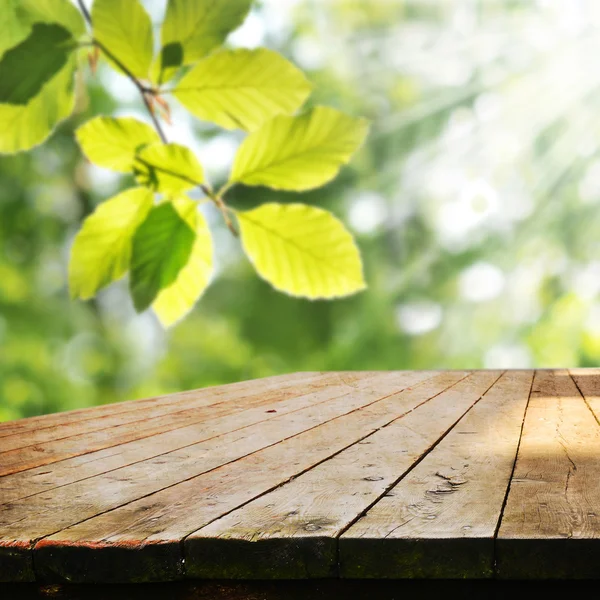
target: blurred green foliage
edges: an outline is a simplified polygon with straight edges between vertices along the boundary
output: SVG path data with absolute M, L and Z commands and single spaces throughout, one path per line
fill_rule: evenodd
M 124 281 L 86 303 L 69 301 L 66 280 L 69 246 L 83 218 L 104 198 L 133 183 L 126 177 L 117 177 L 85 163 L 73 139 L 74 128 L 94 114 L 145 116 L 128 81 L 103 68 L 87 90 L 81 89 L 77 111 L 46 144 L 29 153 L 0 158 L 0 420 L 4 420 L 299 370 L 593 366 L 600 356 L 600 144 L 600 70 L 594 62 L 600 48 L 600 7 L 591 0 L 572 3 L 549 0 L 443 2 L 439 1 L 264 0 L 230 43 L 240 46 L 266 45 L 297 61 L 316 85 L 313 99 L 374 120 L 369 141 L 339 178 L 321 190 L 300 195 L 243 187 L 233 190 L 232 205 L 247 208 L 269 201 L 302 201 L 331 209 L 353 229 L 363 254 L 369 289 L 355 297 L 333 302 L 310 302 L 281 295 L 257 278 L 232 238 L 209 207 L 206 215 L 215 231 L 219 275 L 190 316 L 166 334 L 150 314 L 135 315 Z M 238 137 L 185 119 L 175 105 L 169 139 L 194 144 L 216 184 L 223 182 Z M 158 16 L 165 3 L 157 0 L 146 3 Z

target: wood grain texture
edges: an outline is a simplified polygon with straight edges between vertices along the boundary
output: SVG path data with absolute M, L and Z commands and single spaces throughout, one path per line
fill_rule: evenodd
M 256 381 L 251 388 L 233 390 L 226 394 L 218 388 L 212 388 L 141 410 L 130 410 L 124 413 L 50 427 L 25 433 L 14 434 L 0 439 L 0 476 L 40 466 L 44 466 L 67 458 L 118 445 L 132 440 L 139 439 L 184 426 L 188 423 L 199 421 L 213 410 L 227 409 L 236 400 L 243 400 L 237 409 L 243 408 L 246 400 L 254 399 L 273 390 L 278 397 L 286 391 L 291 395 L 301 393 L 303 389 L 319 389 L 332 379 L 322 375 L 315 380 L 310 378 L 279 385 L 269 382 Z
M 374 502 L 462 416 L 496 380 L 501 373 L 485 372 L 463 379 L 464 373 L 441 374 L 404 394 L 405 401 L 422 401 L 414 410 L 398 414 L 396 419 L 364 439 L 288 483 L 203 528 L 185 539 L 188 577 L 233 579 L 314 578 L 337 576 L 337 535 Z
M 594 414 L 597 420 L 600 420 L 600 369 L 570 369 L 569 373 L 585 401 Z
M 249 392 L 255 394 L 265 391 L 284 387 L 288 389 L 294 389 L 307 379 L 295 380 L 291 383 L 279 384 L 275 382 L 258 380 L 252 386 L 242 387 L 228 392 L 218 387 L 199 390 L 194 393 L 179 394 L 174 398 L 163 399 L 153 406 L 148 406 L 145 401 L 141 401 L 129 410 L 113 414 L 105 415 L 72 422 L 67 418 L 61 423 L 27 431 L 10 434 L 0 438 L 0 460 L 5 457 L 4 453 L 17 449 L 33 446 L 43 447 L 44 442 L 59 441 L 83 434 L 87 434 L 110 429 L 115 426 L 132 425 L 131 429 L 137 428 L 146 421 L 165 415 L 172 416 L 194 408 L 215 405 L 236 398 L 247 396 Z M 328 376 L 319 376 L 326 380 Z
M 351 379 L 344 383 L 338 383 L 335 378 L 328 381 L 319 379 L 268 390 L 239 398 L 232 395 L 227 401 L 186 411 L 178 411 L 176 415 L 146 422 L 145 427 L 138 425 L 132 429 L 129 424 L 121 427 L 113 427 L 108 434 L 103 433 L 99 436 L 85 435 L 77 436 L 45 445 L 45 463 L 40 466 L 13 473 L 8 472 L 31 464 L 31 455 L 28 448 L 12 453 L 12 462 L 3 466 L 7 476 L 0 478 L 0 504 L 9 502 L 104 473 L 204 441 L 225 433 L 255 424 L 347 393 L 358 379 Z M 53 449 L 55 462 L 49 462 Z M 72 458 L 62 458 L 74 454 Z M 363 381 L 369 381 L 368 375 Z M 95 450 L 99 446 L 103 449 Z
M 351 578 L 486 578 L 494 575 L 494 537 L 514 465 L 533 375 L 531 371 L 505 373 L 483 397 L 430 453 L 341 537 L 339 549 L 341 576 Z
M 372 377 L 372 385 L 365 383 L 363 389 L 359 380 L 348 385 L 349 392 L 332 399 L 328 387 L 304 397 L 304 407 L 287 414 L 273 416 L 270 420 L 246 426 L 243 414 L 233 414 L 227 424 L 229 433 L 174 451 L 40 494 L 28 498 L 26 502 L 0 506 L 0 543 L 4 540 L 20 543 L 20 548 L 31 548 L 37 540 L 92 517 L 201 475 L 292 436 L 376 401 L 381 397 L 412 383 L 431 377 L 431 373 L 392 373 Z M 28 550 L 23 552 L 23 560 L 28 560 Z M 0 578 L 12 575 L 0 572 Z
M 293 579 L 299 583 L 338 581 L 329 591 L 349 596 L 362 585 L 398 578 L 436 579 L 491 578 L 510 580 L 600 578 L 600 369 L 529 371 L 463 371 L 301 373 L 2 424 L 0 428 L 0 494 L 0 597 L 3 581 L 109 583 L 187 580 L 240 581 L 242 586 Z
M 497 576 L 504 578 L 599 578 L 600 550 L 600 462 L 600 426 L 567 371 L 537 371 L 525 422 L 516 466 L 496 543 Z
M 399 403 L 409 409 L 414 400 L 407 404 L 394 391 L 419 382 L 424 374 L 381 375 L 371 389 L 358 389 L 344 397 L 321 405 L 311 413 L 307 412 L 282 436 L 286 423 L 273 421 L 259 431 L 261 439 L 272 437 L 278 442 L 215 469 L 69 528 L 39 542 L 34 551 L 36 567 L 42 576 L 55 578 L 67 576 L 72 581 L 92 582 L 105 579 L 108 573 L 129 580 L 168 580 L 182 577 L 183 559 L 180 542 L 185 536 L 225 513 L 289 480 L 355 442 L 362 436 L 392 420 L 397 414 Z M 150 556 L 146 549 L 156 552 L 158 546 L 163 554 Z M 146 554 L 147 562 L 142 564 L 140 554 Z
M 0 438 L 18 433 L 23 433 L 66 424 L 74 424 L 92 419 L 96 419 L 106 416 L 126 413 L 130 411 L 144 410 L 162 404 L 169 404 L 181 398 L 189 398 L 205 392 L 219 390 L 222 395 L 235 394 L 257 388 L 257 385 L 268 387 L 278 387 L 285 384 L 321 376 L 327 377 L 352 376 L 355 372 L 337 372 L 333 373 L 319 372 L 299 372 L 286 375 L 281 375 L 192 390 L 150 398 L 107 404 L 21 419 L 12 421 L 0 422 Z

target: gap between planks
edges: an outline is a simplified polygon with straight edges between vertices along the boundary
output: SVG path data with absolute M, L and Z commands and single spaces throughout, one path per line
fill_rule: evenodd
M 223 468 L 205 477 L 200 477 L 94 518 L 42 541 L 35 547 L 36 565 L 47 576 L 61 572 L 76 580 L 83 577 L 85 581 L 102 580 L 114 571 L 115 561 L 126 562 L 128 576 L 164 579 L 184 576 L 176 570 L 183 562 L 181 554 L 181 540 L 202 525 L 198 518 L 207 523 L 251 500 L 281 485 L 291 477 L 295 479 L 335 454 L 337 449 L 343 450 L 365 436 L 359 432 L 381 428 L 427 398 L 417 391 L 429 381 L 378 400 L 344 415 L 341 423 L 331 421 Z M 83 548 L 73 549 L 78 539 L 85 545 L 101 545 L 93 550 L 93 556 Z M 139 551 L 146 552 L 145 573 L 140 572 Z M 454 381 L 461 379 L 468 373 L 441 374 L 436 377 L 454 377 Z M 98 549 L 105 554 L 104 560 L 98 560 Z M 190 501 L 195 502 L 194 511 L 189 511 Z M 135 540 L 144 540 L 142 546 Z M 203 505 L 197 503 L 204 498 Z M 171 543 L 160 543 L 171 539 Z
M 137 401 L 139 408 L 101 416 L 97 419 L 86 419 L 73 424 L 65 423 L 28 432 L 14 433 L 0 439 L 0 475 L 5 475 L 48 464 L 67 458 L 106 448 L 135 439 L 139 439 L 181 427 L 202 417 L 202 410 L 229 410 L 232 401 L 244 402 L 261 393 L 280 395 L 293 390 L 300 383 L 310 388 L 331 380 L 331 376 L 292 378 L 293 382 L 282 386 L 268 379 L 249 382 L 245 387 L 238 387 L 233 390 L 233 394 L 227 395 L 227 389 L 209 388 L 158 399 L 161 403 L 147 408 L 147 401 Z
M 420 526 L 413 528 L 408 544 L 401 552 L 402 570 L 393 561 L 393 549 L 383 547 L 381 537 L 374 541 L 373 561 L 365 566 L 363 572 L 348 567 L 339 556 L 336 563 L 342 577 L 354 577 L 497 578 L 540 578 L 557 577 L 580 578 L 598 577 L 597 567 L 600 557 L 598 542 L 574 533 L 534 537 L 529 548 L 511 555 L 507 549 L 512 541 L 502 537 L 506 507 L 509 522 L 517 494 L 512 488 L 513 476 L 521 462 L 530 460 L 531 452 L 521 450 L 522 436 L 536 430 L 536 423 L 528 412 L 530 401 L 540 397 L 551 405 L 567 403 L 573 410 L 571 427 L 584 426 L 584 431 L 598 439 L 598 415 L 593 409 L 600 406 L 600 383 L 597 372 L 594 379 L 583 379 L 583 385 L 574 386 L 578 379 L 556 369 L 527 372 L 518 393 L 516 409 L 518 420 L 507 413 L 505 421 L 510 427 L 510 440 L 502 461 L 501 478 L 486 527 L 477 534 L 483 536 L 464 540 L 473 547 L 467 553 L 454 526 L 455 514 L 446 515 L 446 525 L 452 525 L 449 543 L 441 542 L 439 525 L 429 549 L 423 545 L 424 529 Z M 256 544 L 255 535 L 269 528 L 268 519 L 256 518 L 278 502 L 276 494 L 270 493 L 221 518 L 186 539 L 188 573 L 196 577 L 262 578 L 273 577 L 311 577 L 336 576 L 324 572 L 323 559 L 327 552 L 318 543 L 318 534 L 313 534 L 312 545 L 304 545 L 305 537 L 294 545 L 288 538 L 268 540 L 267 545 Z M 445 458 L 448 454 L 450 439 L 467 432 L 453 427 L 425 455 L 402 476 L 397 487 L 410 483 L 411 474 L 423 476 L 422 467 L 437 453 Z M 462 473 L 442 472 L 436 468 L 433 474 L 444 480 L 439 491 L 445 495 L 460 490 L 467 482 Z M 566 477 L 565 498 L 568 492 L 570 477 L 578 468 L 564 445 L 573 443 L 573 438 L 564 439 L 559 431 L 564 419 L 561 415 L 559 420 L 550 424 L 556 428 L 559 454 L 564 451 L 571 466 Z M 578 518 L 569 526 L 587 530 L 595 538 L 600 537 L 596 514 L 592 511 L 583 516 L 583 524 L 578 525 Z M 596 475 L 589 482 L 586 496 L 584 478 L 582 497 L 593 496 L 590 506 L 597 507 L 600 502 Z M 332 548 L 338 538 L 338 549 L 344 545 L 344 531 L 352 530 L 352 525 L 346 527 L 332 539 L 320 540 L 329 543 L 330 563 Z M 486 407 L 485 402 L 472 407 L 460 421 L 464 426 Z M 355 519 L 356 524 L 372 507 L 381 508 L 389 494 L 384 494 Z M 491 474 L 487 481 L 493 485 L 499 465 L 489 467 Z M 244 509 L 255 504 L 253 518 L 244 518 Z M 313 524 L 326 529 L 330 524 L 326 520 L 316 518 Z M 213 536 L 220 533 L 224 537 L 220 546 Z M 402 525 L 395 525 L 387 536 L 394 534 Z M 392 558 L 392 567 L 386 570 L 385 566 Z M 416 551 L 417 563 L 409 555 Z M 485 475 L 485 461 L 479 469 Z M 478 490 L 485 493 L 487 484 Z M 292 510 L 288 515 L 295 515 L 298 510 Z M 575 405 L 571 406 L 571 397 L 575 398 Z M 396 518 L 399 513 L 396 509 L 392 513 Z M 498 545 L 501 557 L 498 565 Z M 586 508 L 577 506 L 577 512 Z M 290 492 L 287 502 L 294 496 Z M 484 418 L 483 423 L 492 421 Z
M 337 538 L 376 503 L 430 451 L 500 376 L 500 372 L 473 375 L 465 379 L 450 379 L 427 382 L 428 396 L 413 409 L 369 435 L 337 455 L 274 491 L 264 495 L 222 517 L 186 538 L 186 562 L 188 576 L 203 578 L 312 578 L 337 576 Z M 393 442 L 403 439 L 402 449 Z M 347 496 L 349 487 L 355 492 Z
M 168 403 L 183 397 L 187 398 L 194 395 L 217 389 L 228 391 L 243 389 L 258 382 L 277 384 L 278 380 L 284 378 L 288 380 L 298 379 L 299 380 L 331 375 L 327 372 L 299 372 L 286 375 L 279 375 L 257 379 L 207 387 L 154 397 L 112 403 L 31 417 L 10 421 L 0 422 L 0 438 L 32 430 L 40 430 L 62 424 L 69 420 L 71 424 L 99 418 L 115 414 L 121 414 L 146 408 L 155 404 Z M 351 374 L 355 372 L 336 372 L 335 374 L 343 375 Z
M 538 396 L 551 396 L 552 384 L 556 387 L 560 381 L 559 387 L 564 386 L 571 387 L 571 391 L 567 390 L 562 392 L 558 391 L 555 398 L 559 403 L 567 405 L 573 404 L 576 407 L 579 403 L 582 407 L 585 406 L 584 411 L 577 407 L 576 414 L 571 415 L 574 426 L 580 423 L 594 422 L 593 429 L 598 427 L 598 414 L 597 410 L 600 405 L 600 399 L 597 394 L 600 389 L 595 382 L 600 382 L 600 377 L 598 372 L 592 377 L 585 378 L 586 373 L 578 373 L 574 370 L 572 375 L 565 372 L 555 371 L 540 371 L 534 372 L 539 382 L 543 383 L 542 387 L 537 388 L 536 381 L 529 389 L 527 406 L 532 399 L 532 396 L 537 395 L 534 399 L 534 409 Z M 528 460 L 526 450 L 521 447 L 524 433 L 532 422 L 534 417 L 529 414 L 529 408 L 526 406 L 521 423 L 521 427 L 518 438 L 517 448 L 515 452 L 516 460 L 513 458 L 512 468 L 505 494 L 502 499 L 502 506 L 497 526 L 492 536 L 494 541 L 493 550 L 493 555 L 495 562 L 492 576 L 499 577 L 516 577 L 515 573 L 506 570 L 506 567 L 510 565 L 509 557 L 507 553 L 505 542 L 510 539 L 500 535 L 500 539 L 497 539 L 502 532 L 502 527 L 504 520 L 511 518 L 511 512 L 514 508 L 514 498 L 518 491 L 513 488 L 513 474 L 520 470 L 519 459 Z M 554 554 L 563 552 L 566 548 L 567 554 L 571 554 L 571 563 L 574 558 L 579 558 L 587 552 L 586 543 L 590 541 L 594 542 L 594 549 L 595 544 L 594 540 L 577 539 L 573 540 L 569 538 L 560 539 L 550 538 L 548 548 L 554 548 Z M 561 570 L 553 571 L 555 566 L 551 562 L 544 566 L 543 575 L 548 576 L 577 576 L 577 572 L 572 571 L 565 573 L 563 568 L 562 575 L 557 575 Z M 597 576 L 596 567 L 598 563 L 598 550 L 592 550 L 593 561 L 588 561 L 588 567 L 594 571 L 588 571 L 588 576 Z M 419 470 L 417 463 L 398 483 L 400 484 L 408 478 L 411 472 L 414 474 Z M 581 471 L 585 472 L 585 465 L 582 467 L 578 462 L 579 458 L 575 456 L 575 461 L 572 466 L 579 466 L 579 471 L 578 476 L 581 477 Z M 434 451 L 432 448 L 418 464 L 423 465 L 427 459 Z M 573 475 L 571 466 L 567 471 L 567 485 Z M 255 501 L 260 501 L 262 494 L 246 503 L 244 507 Z M 578 544 L 578 550 L 566 547 L 574 542 Z M 560 445 L 558 441 L 554 441 L 554 447 L 558 450 Z M 435 448 L 439 448 L 445 440 L 441 439 Z M 586 523 L 584 518 L 584 525 L 588 527 L 593 526 L 593 523 Z M 562 397 L 573 398 L 573 400 L 563 401 Z M 280 485 L 272 489 L 276 491 L 279 488 L 286 487 Z M 547 397 L 545 401 L 550 407 L 551 402 Z M 227 514 L 232 514 L 240 508 L 232 510 Z M 579 575 L 586 574 L 580 568 Z M 575 485 L 576 480 L 571 480 L 571 485 Z M 524 567 L 517 564 L 516 566 L 522 570 Z M 521 485 L 517 480 L 515 486 Z M 533 576 L 539 576 L 539 571 L 537 575 L 533 572 Z M 362 519 L 360 519 L 353 524 L 359 523 Z M 459 490 L 462 484 L 458 483 Z M 471 412 L 470 410 L 465 414 L 467 415 Z M 498 562 L 499 554 L 501 560 Z M 570 569 L 574 565 L 570 564 Z M 156 558 L 165 558 L 159 556 Z M 567 383 L 570 379 L 571 383 Z M 310 473 L 309 469 L 306 473 Z M 588 514 L 588 522 L 590 520 Z M 532 391 L 535 390 L 535 395 Z M 553 557 L 551 552 L 550 557 Z M 523 555 L 520 555 L 521 560 Z M 453 431 L 451 430 L 448 435 Z
M 510 493 L 496 541 L 497 577 L 505 579 L 559 579 L 597 578 L 600 559 L 600 525 L 599 518 L 600 497 L 598 456 L 600 452 L 600 428 L 598 418 L 600 379 L 597 370 L 537 371 L 535 380 Z
M 344 377 L 340 384 L 324 386 L 320 381 L 313 390 L 310 384 L 293 394 L 281 394 L 278 390 L 243 398 L 243 406 L 229 404 L 217 410 L 210 406 L 201 409 L 211 417 L 199 420 L 195 418 L 187 425 L 183 424 L 178 428 L 131 441 L 97 451 L 92 451 L 47 465 L 7 475 L 0 479 L 0 493 L 5 503 L 77 482 L 146 460 L 159 457 L 184 448 L 250 427 L 257 427 L 272 419 L 297 412 L 330 400 L 348 395 L 350 391 L 367 385 L 380 377 L 367 373 L 361 378 L 356 375 L 349 381 Z M 425 379 L 428 372 L 422 372 Z
M 204 519 L 212 512 L 217 517 L 227 511 L 227 503 L 240 503 L 240 485 L 248 496 L 247 480 L 253 469 L 259 478 L 254 496 L 278 485 L 313 465 L 320 454 L 324 461 L 335 452 L 332 439 L 323 432 L 336 431 L 343 447 L 354 442 L 356 438 L 352 428 L 348 428 L 348 419 L 359 421 L 371 412 L 380 420 L 372 423 L 368 427 L 381 426 L 389 417 L 391 399 L 412 386 L 417 386 L 435 375 L 430 372 L 380 373 L 372 382 L 373 390 L 368 387 L 357 395 L 357 390 L 334 401 L 328 409 L 331 414 L 325 418 L 326 408 L 320 409 L 321 414 L 309 429 L 305 426 L 291 436 L 281 435 L 281 425 L 273 430 L 277 435 L 277 442 L 213 470 L 153 493 L 75 525 L 39 542 L 34 551 L 39 571 L 47 577 L 68 571 L 70 579 L 103 580 L 114 575 L 114 566 L 126 564 L 127 577 L 149 580 L 162 580 L 182 576 L 181 537 L 196 528 L 188 522 L 196 523 L 198 508 L 188 509 L 200 496 L 206 496 L 206 503 L 200 513 Z M 182 534 L 173 531 L 153 536 L 153 528 L 165 526 L 165 521 Z M 269 456 L 280 460 L 278 466 L 269 461 Z M 96 560 L 100 551 L 107 560 Z M 267 485 L 260 477 L 275 481 Z M 145 558 L 142 566 L 139 560 L 141 552 Z M 338 422 L 342 418 L 346 427 Z M 304 460 L 306 467 L 300 467 Z
M 130 482 L 126 480 L 125 472 L 128 468 L 120 469 L 123 473 L 117 473 L 108 477 L 104 476 L 104 485 L 100 485 L 100 490 L 105 491 L 105 485 L 112 489 L 116 495 L 114 499 L 102 509 L 93 508 L 95 503 L 103 498 L 96 498 L 97 494 L 89 499 L 92 504 L 86 508 L 85 505 L 81 506 L 82 511 L 77 511 L 77 518 L 73 519 L 69 522 L 68 516 L 64 510 L 61 512 L 53 511 L 47 502 L 53 497 L 47 498 L 45 494 L 41 495 L 39 501 L 34 500 L 28 504 L 25 510 L 21 510 L 22 515 L 19 517 L 19 507 L 9 507 L 4 513 L 4 522 L 6 525 L 4 528 L 4 539 L 10 543 L 18 545 L 29 545 L 28 539 L 34 540 L 51 534 L 52 530 L 59 531 L 60 529 L 83 521 L 82 517 L 85 511 L 90 512 L 91 505 L 93 512 L 84 518 L 88 519 L 106 510 L 111 511 L 132 501 L 148 494 L 153 494 L 162 489 L 163 491 L 174 485 L 181 483 L 182 477 L 171 474 L 172 482 L 165 486 L 163 481 L 162 487 L 160 484 L 152 489 L 151 482 L 144 481 L 140 489 L 140 493 L 136 493 L 135 488 L 131 490 Z M 393 393 L 404 386 L 399 386 L 398 381 L 405 381 L 404 387 L 411 384 L 432 377 L 433 373 L 424 372 L 420 373 L 388 374 L 377 375 L 378 382 L 374 389 L 379 389 L 379 392 L 364 390 L 357 395 L 357 390 L 354 388 L 354 394 L 350 393 L 348 400 L 342 396 L 336 401 L 335 399 L 325 403 L 329 407 L 318 409 L 312 418 L 314 422 L 311 427 L 317 427 L 332 418 L 335 419 L 349 412 L 353 412 L 362 406 L 368 405 L 381 399 L 382 395 Z M 190 457 L 187 460 L 189 473 L 185 476 L 193 478 L 198 477 L 199 473 L 208 472 L 212 469 L 218 468 L 224 463 L 217 455 L 204 452 L 207 458 L 210 458 L 214 463 L 210 470 L 208 469 L 196 466 L 197 459 Z M 284 431 L 283 424 L 288 422 L 292 428 L 288 427 L 288 435 L 296 436 L 306 431 L 306 427 L 300 420 L 296 426 L 294 421 L 300 418 L 293 415 L 283 415 L 274 419 L 282 422 L 279 426 Z M 79 503 L 85 501 L 85 496 L 82 500 L 78 498 L 78 494 L 85 494 L 85 490 L 83 487 L 79 493 L 76 486 L 70 485 L 65 491 L 65 493 L 54 493 L 58 503 L 55 508 L 65 505 L 68 506 L 70 498 L 77 497 Z M 243 456 L 260 451 L 260 449 L 264 449 L 265 443 L 262 439 L 263 435 L 259 438 L 255 435 L 252 442 L 254 446 L 247 449 L 237 456 L 231 456 L 230 460 L 237 461 Z M 156 476 L 156 471 L 162 469 L 163 475 L 168 475 L 169 471 L 158 464 L 165 461 L 144 461 L 147 465 L 148 477 Z M 178 468 L 182 468 L 182 457 L 185 464 L 187 462 L 185 456 L 181 457 L 177 453 L 170 453 L 172 459 L 177 462 Z M 276 444 L 281 441 L 281 435 L 275 431 L 275 423 L 271 428 L 271 433 L 275 436 L 271 444 Z M 24 538 L 16 535 L 21 526 L 28 527 L 30 532 Z M 227 445 L 226 450 L 230 452 L 235 451 L 235 443 Z M 16 526 L 16 530 L 13 526 L 13 534 L 10 534 L 11 529 L 10 524 L 11 520 Z M 239 449 L 242 450 L 244 437 L 238 439 L 242 444 Z M 128 483 L 129 487 L 123 490 L 125 483 Z M 62 522 L 59 527 L 56 526 L 62 518 Z M 151 489 L 142 490 L 144 486 Z M 141 468 L 139 464 L 135 468 L 137 469 Z M 386 393 L 386 384 L 389 389 Z M 196 468 L 195 472 L 189 470 Z M 38 532 L 33 533 L 32 528 Z M 330 416 L 326 417 L 329 410 Z M 100 478 L 98 483 L 103 483 Z M 129 495 L 123 495 L 126 491 Z M 7 516 L 13 513 L 13 517 Z M 259 433 L 264 434 L 264 430 Z M 21 525 L 21 521 L 26 522 Z M 352 409 L 353 402 L 355 406 Z M 36 505 L 39 505 L 36 511 Z M 349 409 L 347 405 L 351 405 Z M 280 421 L 283 417 L 284 421 Z M 46 531 L 42 531 L 45 527 Z M 339 409 L 334 407 L 339 406 Z

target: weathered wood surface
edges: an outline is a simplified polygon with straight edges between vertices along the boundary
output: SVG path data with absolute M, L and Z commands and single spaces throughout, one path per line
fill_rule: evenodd
M 494 536 L 515 461 L 525 411 L 532 381 L 532 372 L 507 372 L 427 456 L 361 519 L 342 536 L 340 542 L 340 562 L 342 575 L 346 577 L 378 577 L 385 578 L 404 573 L 409 577 L 442 578 L 484 578 L 493 576 Z
M 353 376 L 353 373 L 317 373 L 303 372 L 284 376 L 277 376 L 269 377 L 258 380 L 245 381 L 201 390 L 194 390 L 163 396 L 140 400 L 103 405 L 89 408 L 77 409 L 65 412 L 0 423 L 0 437 L 28 431 L 44 429 L 58 425 L 72 424 L 111 415 L 127 413 L 127 412 L 150 408 L 154 406 L 176 402 L 181 398 L 189 398 L 205 392 L 210 393 L 214 392 L 227 397 L 232 392 L 257 391 L 261 388 L 266 389 L 313 378 L 322 375 L 329 377 Z
M 262 496 L 186 538 L 187 551 L 194 576 L 202 578 L 220 577 L 265 579 L 280 573 L 287 578 L 324 577 L 335 576 L 337 567 L 337 536 L 349 521 L 384 494 L 391 484 L 476 402 L 498 377 L 498 373 L 481 373 L 461 381 L 465 372 L 441 375 L 395 398 L 398 418 L 367 437 L 269 494 Z M 433 398 L 410 411 L 414 403 L 429 397 Z M 358 422 L 354 438 L 359 433 L 362 423 Z
M 15 432 L 0 439 L 0 475 L 6 475 L 37 466 L 43 466 L 72 456 L 76 456 L 178 428 L 206 419 L 208 415 L 228 414 L 234 406 L 234 401 L 241 396 L 243 408 L 249 408 L 252 404 L 248 396 L 248 389 L 239 387 L 228 393 L 219 388 L 205 390 L 204 393 L 178 394 L 176 398 L 167 397 L 161 402 L 154 400 L 140 402 L 141 407 L 88 419 L 80 419 L 74 422 L 67 418 L 64 423 L 23 432 Z M 320 389 L 328 377 L 318 377 L 315 382 L 311 377 L 279 386 L 276 382 L 258 383 L 252 391 L 258 405 L 284 397 L 286 389 Z
M 0 582 L 98 583 L 197 580 L 305 579 L 310 580 L 445 578 L 600 578 L 600 369 L 574 370 L 301 373 L 0 424 Z
M 546 578 L 600 577 L 600 429 L 598 418 L 579 391 L 592 395 L 598 387 L 597 375 L 581 373 L 573 375 L 575 383 L 566 371 L 556 373 L 542 372 L 536 373 L 510 493 L 498 535 L 498 572 L 501 577 Z

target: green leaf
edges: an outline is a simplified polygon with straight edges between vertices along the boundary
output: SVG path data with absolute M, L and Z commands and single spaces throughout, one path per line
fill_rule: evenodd
M 160 291 L 172 285 L 177 279 L 180 272 L 188 262 L 195 239 L 195 233 L 187 222 L 180 216 L 171 203 L 165 202 L 153 208 L 145 220 L 138 228 L 134 236 L 130 273 L 130 289 L 136 311 L 140 312 L 149 307 L 157 297 Z
M 68 0 L 17 0 L 22 20 L 31 23 L 41 22 L 58 24 L 67 29 L 76 38 L 80 37 L 85 31 L 85 22 L 79 10 Z
M 176 68 L 194 63 L 222 44 L 229 33 L 241 25 L 250 9 L 253 0 L 169 0 L 161 34 L 162 48 L 161 53 L 163 68 L 170 68 L 172 74 Z M 165 81 L 169 78 L 163 75 L 161 79 Z
M 193 153 L 189 148 L 173 143 L 166 144 L 156 143 L 147 146 L 138 152 L 135 165 L 136 179 L 139 183 L 147 186 L 160 193 L 177 193 L 196 187 L 204 182 L 204 175 L 202 167 Z
M 44 141 L 59 123 L 70 115 L 74 107 L 74 73 L 76 66 L 75 54 L 72 54 L 61 69 L 41 87 L 39 93 L 25 104 L 0 104 L 0 153 L 12 153 L 30 149 Z M 74 38 L 78 38 L 85 29 L 82 18 L 77 9 L 67 0 L 2 0 L 0 23 L 0 55 L 23 41 L 30 35 L 34 24 L 41 23 L 57 24 L 71 32 Z
M 172 79 L 182 65 L 183 57 L 183 49 L 181 45 L 177 43 L 171 43 L 161 49 L 159 54 L 153 62 L 151 69 L 151 80 L 160 85 Z
M 368 132 L 368 120 L 361 118 L 355 118 L 328 107 L 317 107 L 299 116 L 277 116 L 252 133 L 242 142 L 235 159 L 230 180 L 252 186 L 262 185 L 281 190 L 301 191 L 316 188 L 332 180 L 363 142 Z
M 154 129 L 149 125 L 134 118 L 95 117 L 77 129 L 76 136 L 82 151 L 89 160 L 99 166 L 121 172 L 131 172 L 134 168 L 136 153 L 146 145 L 160 142 L 160 138 Z
M 74 48 L 74 41 L 69 31 L 59 25 L 40 23 L 34 24 L 28 37 L 19 44 L 5 52 L 0 62 L 0 104 L 26 104 L 41 91 L 42 87 L 54 77 L 65 65 L 71 52 Z
M 254 50 L 223 50 L 214 53 L 199 63 L 182 79 L 174 90 L 174 94 L 183 105 L 200 119 L 213 122 L 227 129 L 239 128 L 247 130 L 254 130 L 267 120 L 281 113 L 290 114 L 299 108 L 310 94 L 311 85 L 301 71 L 277 53 L 267 49 L 261 48 Z
M 171 285 L 160 292 L 151 306 L 164 327 L 169 327 L 184 317 L 193 307 L 208 285 L 213 272 L 213 247 L 210 232 L 204 216 L 198 210 L 196 203 L 183 195 L 172 201 L 174 208 L 196 234 L 195 239 L 188 261 L 178 274 L 176 279 Z
M 0 21 L 0 56 L 7 50 L 13 47 L 26 38 L 30 31 L 30 23 L 28 19 L 21 9 L 21 0 L 2 0 L 1 7 L 3 15 Z
M 93 297 L 98 290 L 123 276 L 129 268 L 132 240 L 134 234 L 139 224 L 145 219 L 153 204 L 153 194 L 145 188 L 132 188 L 104 202 L 86 219 L 73 244 L 69 269 L 69 284 L 72 298 L 87 299 Z
M 103 46 L 136 77 L 143 79 L 148 78 L 153 52 L 153 42 L 152 25 L 150 17 L 138 0 L 95 0 L 92 9 L 92 18 L 94 37 Z M 107 58 L 117 70 L 121 70 L 107 55 Z
M 347 296 L 365 288 L 360 255 L 351 235 L 340 221 L 330 213 L 322 209 L 301 204 L 287 204 L 267 203 L 256 209 L 237 213 L 243 248 L 259 275 L 276 289 L 292 295 L 314 299 Z
M 42 91 L 25 105 L 0 104 L 0 153 L 12 153 L 28 150 L 41 143 L 49 136 L 58 124 L 72 113 L 75 101 L 74 92 L 74 73 L 76 65 L 76 57 L 72 55 L 62 70 L 49 82 L 43 87 Z

